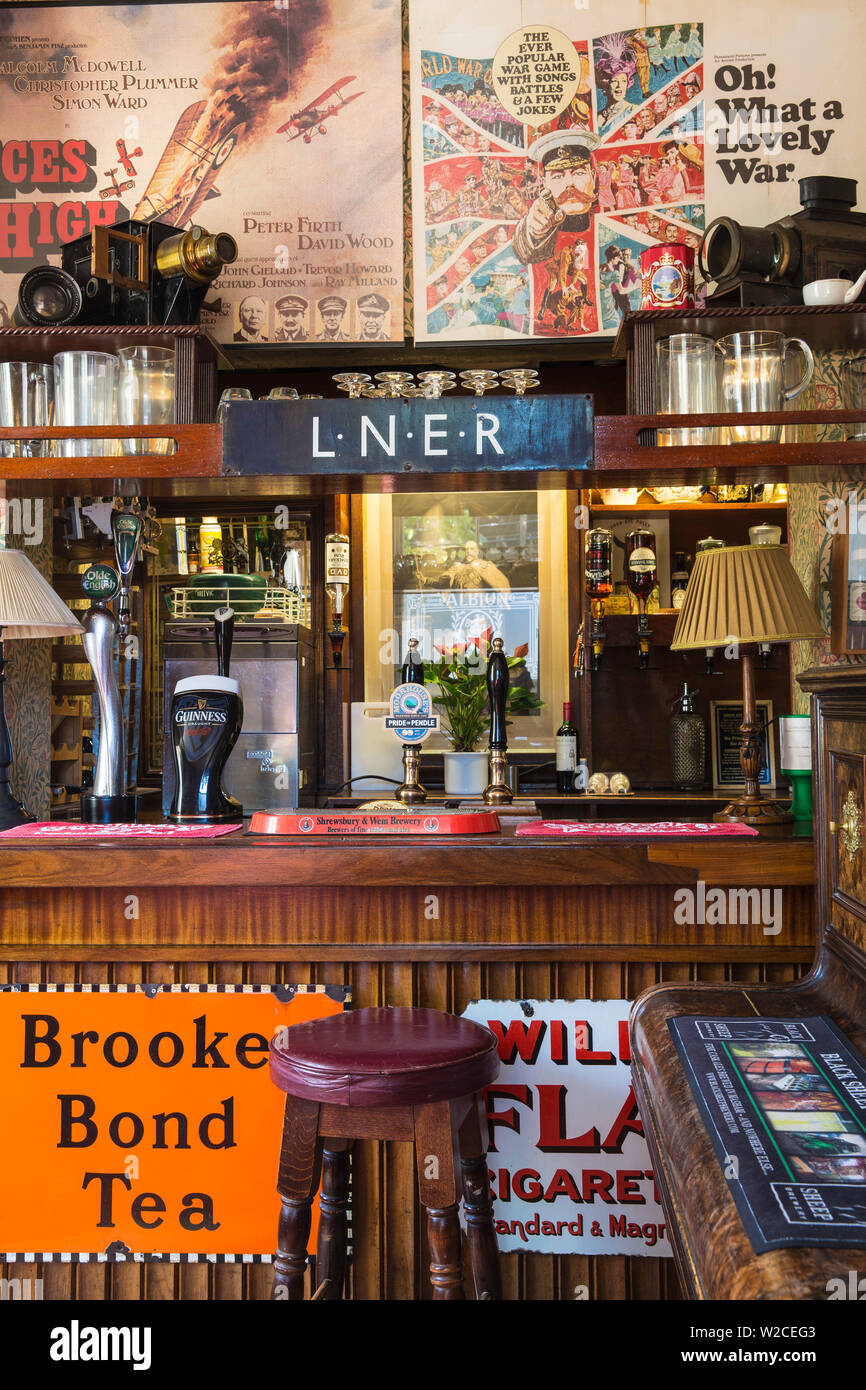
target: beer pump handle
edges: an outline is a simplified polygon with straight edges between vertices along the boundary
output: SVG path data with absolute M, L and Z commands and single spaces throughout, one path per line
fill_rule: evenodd
M 419 643 L 417 638 L 410 638 L 408 644 L 408 651 L 401 670 L 401 684 L 412 683 L 424 686 L 424 667 L 423 660 L 418 651 Z
M 94 603 L 82 618 L 84 652 L 91 667 L 98 701 L 99 719 L 99 736 L 97 762 L 94 772 L 92 792 L 95 798 L 116 798 L 124 795 L 126 778 L 123 719 L 117 672 L 113 658 L 113 652 L 117 623 L 114 615 L 99 603 Z
M 217 610 L 214 614 L 214 627 L 218 667 L 218 674 L 222 677 L 228 677 L 229 673 L 234 625 L 234 610 L 229 607 L 224 607 Z
M 503 648 L 504 644 L 502 638 L 495 638 L 492 643 L 493 649 L 488 662 L 487 673 L 487 686 L 489 699 L 490 717 L 489 746 L 491 750 L 505 751 L 507 747 L 506 724 L 506 705 L 510 679 L 507 661 Z
M 129 589 L 132 572 L 138 556 L 142 537 L 143 519 L 138 513 L 122 510 L 114 510 L 111 514 L 111 529 L 115 552 L 116 566 L 120 579 L 120 590 L 117 607 L 118 632 L 121 637 L 125 637 L 129 629 L 130 606 L 129 601 Z

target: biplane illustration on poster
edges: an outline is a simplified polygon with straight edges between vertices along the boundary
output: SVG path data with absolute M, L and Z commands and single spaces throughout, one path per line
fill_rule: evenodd
M 206 297 L 201 322 L 219 341 L 259 343 L 403 340 L 401 33 L 399 0 L 255 0 L 234 4 L 204 2 L 163 5 L 46 7 L 30 5 L 0 13 L 0 320 L 9 322 L 22 273 L 37 263 L 59 263 L 59 246 L 99 226 L 135 219 L 230 232 L 239 244 L 238 260 L 224 269 Z
M 648 6 L 635 0 L 595 0 L 591 7 L 566 0 L 478 0 L 470 12 L 456 0 L 443 0 L 437 7 L 411 6 L 413 207 L 415 299 L 415 336 L 419 341 L 612 336 L 626 312 L 641 305 L 640 258 L 643 249 L 668 242 L 697 248 L 708 221 L 722 214 L 758 226 L 799 209 L 798 178 L 817 173 L 849 176 L 856 172 L 856 119 L 860 88 L 850 55 L 851 32 L 865 21 L 838 2 L 822 11 L 822 52 L 834 54 L 833 62 L 814 63 L 809 0 L 770 1 L 759 10 L 742 0 L 717 7 L 666 0 Z

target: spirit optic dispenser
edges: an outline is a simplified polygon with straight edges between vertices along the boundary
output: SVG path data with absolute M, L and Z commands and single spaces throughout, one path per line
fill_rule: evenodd
M 652 635 L 647 616 L 646 605 L 658 581 L 655 534 L 650 528 L 640 527 L 629 532 L 626 537 L 626 570 L 627 586 L 638 602 L 638 615 L 637 634 L 640 657 L 640 669 L 647 669 L 649 664 L 649 653 Z
M 332 649 L 334 666 L 340 668 L 345 634 L 342 622 L 343 605 L 348 591 L 350 574 L 349 553 L 349 537 L 341 533 L 330 533 L 325 538 L 325 590 L 332 602 L 333 614 L 333 625 L 328 634 Z
M 604 623 L 605 600 L 613 593 L 612 564 L 613 540 L 611 532 L 603 528 L 594 528 L 587 533 L 585 548 L 585 589 L 591 608 L 591 671 L 599 671 L 606 638 Z

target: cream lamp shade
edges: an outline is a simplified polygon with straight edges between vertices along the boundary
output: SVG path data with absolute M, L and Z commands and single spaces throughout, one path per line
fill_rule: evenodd
M 0 548 L 0 642 L 16 639 L 62 636 L 84 631 L 75 615 L 58 596 L 22 550 Z
M 803 639 L 816 639 L 824 636 L 818 615 L 791 563 L 785 547 L 780 545 L 748 545 L 703 550 L 697 554 L 671 644 L 672 651 L 724 646 L 732 638 L 741 643 L 777 643 Z

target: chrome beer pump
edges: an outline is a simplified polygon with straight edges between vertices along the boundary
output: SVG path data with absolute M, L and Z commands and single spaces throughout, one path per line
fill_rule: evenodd
M 91 600 L 91 606 L 82 618 L 84 652 L 92 670 L 98 704 L 98 748 L 92 790 L 81 797 L 81 821 L 97 824 L 134 822 L 137 818 L 139 797 L 127 791 L 127 731 L 124 725 L 115 654 L 115 639 L 123 641 L 130 631 L 130 579 L 141 546 L 144 518 L 137 512 L 124 509 L 111 512 L 111 529 L 117 570 L 102 564 L 92 565 L 81 578 L 84 591 Z M 118 601 L 115 613 L 105 605 L 116 597 Z

